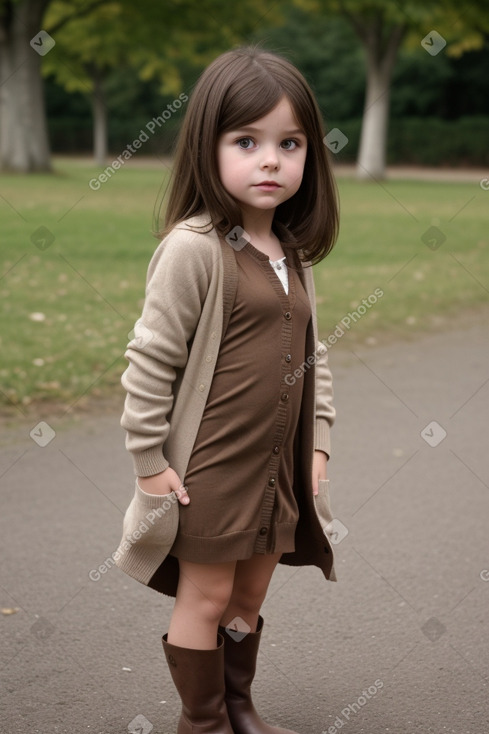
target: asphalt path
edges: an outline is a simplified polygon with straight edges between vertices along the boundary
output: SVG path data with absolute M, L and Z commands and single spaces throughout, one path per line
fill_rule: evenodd
M 333 455 L 330 465 L 332 506 L 336 520 L 335 553 L 338 583 L 327 583 L 318 569 L 278 566 L 263 609 L 265 624 L 254 689 L 257 706 L 266 720 L 305 734 L 371 734 L 390 733 L 485 734 L 489 731 L 487 688 L 489 672 L 488 612 L 489 606 L 489 489 L 488 440 L 489 390 L 487 326 L 480 322 L 447 333 L 423 336 L 409 342 L 330 351 L 338 416 L 333 435 Z M 4 429 L 0 456 L 2 561 L 0 569 L 1 678 L 0 731 L 10 734 L 128 734 L 174 734 L 180 705 L 162 653 L 161 639 L 170 618 L 173 601 L 137 583 L 115 568 L 96 574 L 120 541 L 122 516 L 133 492 L 132 469 L 117 411 L 112 408 L 75 421 L 53 417 L 40 426 L 32 417 Z

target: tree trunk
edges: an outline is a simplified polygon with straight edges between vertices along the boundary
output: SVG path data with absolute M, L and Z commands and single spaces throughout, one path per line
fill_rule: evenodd
M 0 140 L 0 167 L 18 172 L 47 171 L 51 170 L 50 155 L 41 71 L 42 56 L 30 45 L 31 39 L 38 37 L 37 47 L 45 51 L 47 41 L 39 37 L 43 15 L 50 0 L 25 0 L 19 4 L 8 0 L 3 5 L 0 20 Z
M 94 87 L 92 100 L 94 159 L 96 164 L 103 166 L 105 165 L 108 152 L 108 132 L 107 109 L 103 79 L 103 72 L 99 69 L 92 69 L 91 74 Z
M 357 164 L 357 177 L 361 179 L 381 179 L 385 177 L 387 136 L 390 100 L 390 88 L 393 71 L 399 47 L 405 32 L 405 26 L 398 26 L 391 29 L 386 44 L 382 40 L 382 28 L 373 28 L 363 36 L 367 65 L 367 83 L 359 152 Z

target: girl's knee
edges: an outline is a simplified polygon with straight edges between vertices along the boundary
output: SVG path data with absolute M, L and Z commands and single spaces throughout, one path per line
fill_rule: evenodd
M 233 606 L 238 607 L 245 613 L 253 614 L 259 611 L 265 598 L 268 585 L 251 580 L 247 583 L 240 583 L 235 585 L 233 589 L 230 602 Z
M 200 616 L 210 622 L 214 621 L 218 622 L 229 603 L 233 588 L 233 573 L 216 574 L 213 579 L 209 578 L 209 572 L 208 568 L 202 575 L 187 576 L 181 573 L 176 602 L 191 608 Z
M 244 610 L 251 613 L 258 612 L 266 596 L 271 577 L 279 558 L 274 558 L 260 559 L 254 558 L 249 562 L 245 562 L 238 566 L 236 571 L 232 595 L 232 603 Z

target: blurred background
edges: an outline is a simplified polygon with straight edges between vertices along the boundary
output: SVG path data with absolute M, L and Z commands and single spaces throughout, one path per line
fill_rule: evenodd
M 160 636 L 166 631 L 172 604 L 108 567 L 120 539 L 122 518 L 134 490 L 131 463 L 119 422 L 124 398 L 120 377 L 127 364 L 123 354 L 143 304 L 147 266 L 155 249 L 174 143 L 194 85 L 202 69 L 223 50 L 254 42 L 288 57 L 304 73 L 318 99 L 341 201 L 341 230 L 336 247 L 314 270 L 320 336 L 327 347 L 335 384 L 334 452 L 328 470 L 333 511 L 342 531 L 335 552 L 339 584 L 324 584 L 318 569 L 278 567 L 266 603 L 266 627 L 253 694 L 264 717 L 300 732 L 336 734 L 346 723 L 348 734 L 389 731 L 398 734 L 481 734 L 488 731 L 487 680 L 489 653 L 487 632 L 489 475 L 487 458 L 489 271 L 489 3 L 461 0 L 123 0 L 0 0 L 0 451 L 2 560 L 0 578 L 2 729 L 17 734 L 172 733 L 181 707 L 163 659 Z
M 22 411 L 32 404 L 84 405 L 92 397 L 118 395 L 125 343 L 142 305 L 146 267 L 156 245 L 162 197 L 171 167 L 171 154 L 192 87 L 203 68 L 223 50 L 250 43 L 284 54 L 303 72 L 316 95 L 328 133 L 324 142 L 330 149 L 340 189 L 342 216 L 341 238 L 330 256 L 316 268 L 321 337 L 342 331 L 334 349 L 360 342 L 369 345 L 453 325 L 454 319 L 480 317 L 488 303 L 487 216 L 489 192 L 489 6 L 471 1 L 289 0 L 282 2 L 208 0 L 204 2 L 130 0 L 0 0 L 0 222 L 2 234 L 0 290 L 4 314 L 0 401 L 5 411 Z M 385 294 L 346 328 L 337 328 L 378 287 Z

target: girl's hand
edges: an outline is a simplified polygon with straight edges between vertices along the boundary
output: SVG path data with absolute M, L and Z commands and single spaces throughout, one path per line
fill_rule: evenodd
M 164 495 L 169 494 L 174 491 L 180 503 L 185 505 L 189 505 L 190 499 L 187 493 L 187 489 L 180 480 L 179 476 L 171 467 L 167 467 L 167 469 L 158 474 L 146 477 L 138 477 L 137 479 L 140 489 L 144 492 L 155 495 Z
M 312 474 L 313 495 L 317 495 L 319 491 L 319 479 L 327 479 L 327 462 L 328 458 L 326 453 L 319 450 L 315 450 L 313 455 Z

